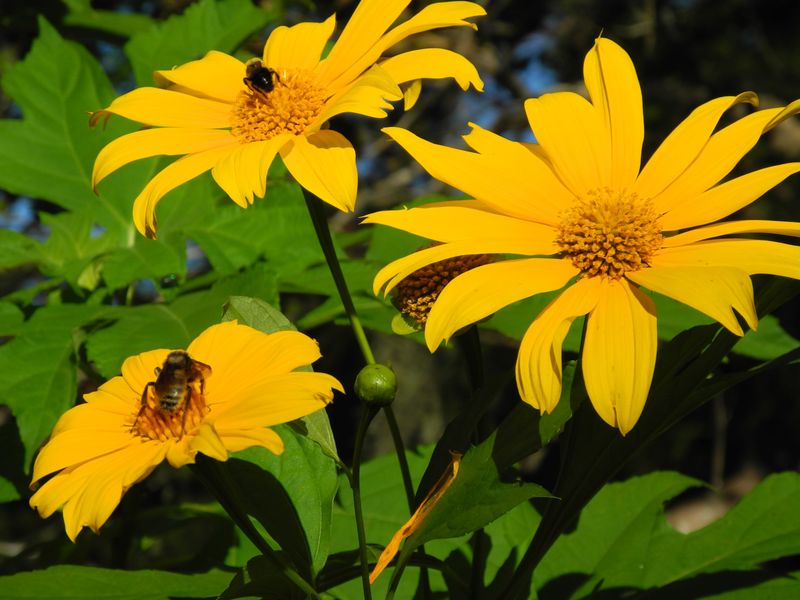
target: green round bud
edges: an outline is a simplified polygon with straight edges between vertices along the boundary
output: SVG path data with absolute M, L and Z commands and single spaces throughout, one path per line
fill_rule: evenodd
M 363 367 L 356 378 L 354 387 L 357 397 L 365 403 L 381 406 L 385 406 L 391 404 L 395 397 L 397 385 L 395 373 L 388 365 L 380 364 L 373 364 Z

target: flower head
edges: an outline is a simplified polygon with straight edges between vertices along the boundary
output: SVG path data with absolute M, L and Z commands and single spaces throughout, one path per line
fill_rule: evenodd
M 474 26 L 464 19 L 485 14 L 484 9 L 471 2 L 443 2 L 431 4 L 406 21 L 391 27 L 411 0 L 362 0 L 326 58 L 321 58 L 335 27 L 334 15 L 322 23 L 301 23 L 292 27 L 278 27 L 269 35 L 261 59 L 244 63 L 224 53 L 210 51 L 203 59 L 154 74 L 161 88 L 144 87 L 118 97 L 110 106 L 92 114 L 92 124 L 113 114 L 153 127 L 120 137 L 106 146 L 97 157 L 93 174 L 93 186 L 126 163 L 155 155 L 184 155 L 152 178 L 135 200 L 133 212 L 136 229 L 149 237 L 156 237 L 156 205 L 167 192 L 208 170 L 233 201 L 243 207 L 265 194 L 267 171 L 277 153 L 299 184 L 339 210 L 352 211 L 356 201 L 357 179 L 354 148 L 345 137 L 325 126 L 332 117 L 348 112 L 381 119 L 402 94 L 398 85 L 411 82 L 405 104 L 414 104 L 420 78 L 454 78 L 464 90 L 471 84 L 481 90 L 483 85 L 473 65 L 458 53 L 438 48 L 415 49 L 381 60 L 382 54 L 412 34 L 446 26 Z
M 233 321 L 209 327 L 191 343 L 186 351 L 154 350 L 125 359 L 121 373 L 85 397 L 86 402 L 67 411 L 56 424 L 50 439 L 35 460 L 32 486 L 48 475 L 55 474 L 35 492 L 29 503 L 46 518 L 62 507 L 67 535 L 74 540 L 85 525 L 97 532 L 116 507 L 126 490 L 149 475 L 164 459 L 177 468 L 194 462 L 198 452 L 224 462 L 230 453 L 254 446 L 262 446 L 279 455 L 284 450 L 280 436 L 268 427 L 294 420 L 323 408 L 332 400 L 334 390 L 343 391 L 339 381 L 327 374 L 293 370 L 316 361 L 320 355 L 316 342 L 300 332 L 286 331 L 266 334 Z
M 475 200 L 442 202 L 410 210 L 378 212 L 367 217 L 366 222 L 385 224 L 440 243 L 388 264 L 375 278 L 374 291 L 390 290 L 416 269 L 450 257 L 472 254 L 517 255 L 467 271 L 444 287 L 428 315 L 425 336 L 431 352 L 458 330 L 514 302 L 539 293 L 564 289 L 533 321 L 522 340 L 517 361 L 517 382 L 522 399 L 545 412 L 553 411 L 561 393 L 561 346 L 570 325 L 578 317 L 588 315 L 581 364 L 588 395 L 601 418 L 627 434 L 641 414 L 651 383 L 656 355 L 656 306 L 642 287 L 675 299 L 705 313 L 739 336 L 744 334 L 735 312 L 753 329 L 758 325 L 750 275 L 764 273 L 800 279 L 800 247 L 774 241 L 730 237 L 735 234 L 800 235 L 799 223 L 744 220 L 715 223 L 747 205 L 800 168 L 800 162 L 776 165 L 720 183 L 764 133 L 800 109 L 800 100 L 785 107 L 756 111 L 714 133 L 723 112 L 739 103 L 758 104 L 754 93 L 718 98 L 698 107 L 670 134 L 640 171 L 644 131 L 641 93 L 634 66 L 624 50 L 608 39 L 598 39 L 584 62 L 584 77 L 591 101 L 571 92 L 550 93 L 524 103 L 537 144 L 515 143 L 475 126 L 465 139 L 474 153 L 431 144 L 398 127 L 384 130 L 435 177 L 467 193 Z

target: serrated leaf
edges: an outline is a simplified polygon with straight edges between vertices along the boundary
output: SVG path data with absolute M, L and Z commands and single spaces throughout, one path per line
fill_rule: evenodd
M 223 275 L 232 273 L 254 262 L 261 253 L 261 237 L 268 235 L 271 227 L 269 214 L 265 210 L 253 207 L 249 210 L 243 210 L 237 206 L 224 206 L 215 211 L 214 218 L 197 223 L 186 229 L 186 234 L 194 240 L 204 251 L 215 271 Z
M 39 18 L 40 33 L 27 56 L 5 73 L 2 82 L 4 91 L 19 104 L 23 114 L 23 120 L 7 119 L 0 121 L 0 186 L 15 194 L 44 199 L 69 210 L 90 213 L 96 221 L 107 228 L 118 231 L 130 226 L 127 212 L 114 203 L 99 201 L 92 192 L 90 179 L 94 159 L 100 148 L 127 127 L 112 126 L 106 131 L 89 131 L 87 113 L 109 104 L 114 95 L 111 85 L 100 67 L 86 50 L 76 43 L 65 41 L 44 19 Z
M 91 0 L 62 0 L 69 10 L 64 18 L 64 23 L 68 25 L 94 29 L 125 37 L 129 37 L 133 34 L 150 28 L 154 22 L 152 18 L 140 13 L 92 9 Z
M 231 53 L 247 36 L 263 27 L 276 17 L 276 13 L 257 8 L 248 0 L 226 0 L 219 2 L 212 0 L 203 0 L 188 7 L 182 15 L 172 17 L 164 22 L 133 36 L 124 48 L 130 59 L 137 83 L 141 85 L 153 85 L 152 73 L 156 70 L 167 69 L 200 58 L 210 50 Z
M 76 400 L 75 334 L 80 327 L 107 309 L 84 305 L 62 305 L 40 308 L 22 327 L 18 336 L 0 347 L 0 362 L 3 366 L 4 377 L 0 379 L 0 399 L 10 407 L 16 418 L 21 440 L 25 448 L 24 465 L 28 465 L 36 449 L 49 434 L 56 421 Z
M 333 501 L 338 485 L 335 463 L 321 451 L 320 446 L 284 425 L 275 428 L 285 443 L 285 450 L 279 457 L 262 448 L 250 448 L 234 455 L 239 461 L 229 463 L 230 472 L 241 487 L 248 504 L 248 512 L 255 517 L 292 557 L 296 564 L 310 566 L 315 574 L 324 566 L 330 549 L 331 516 Z M 275 479 L 271 484 L 268 478 L 259 477 L 258 469 L 268 472 Z M 276 482 L 285 493 L 283 499 L 274 485 Z M 293 517 L 299 520 L 300 531 L 292 523 Z
M 94 598 L 100 600 L 169 600 L 175 598 L 191 598 L 214 597 L 224 589 L 231 577 L 230 573 L 217 570 L 206 573 L 189 575 L 150 570 L 132 571 L 66 565 L 0 577 L 0 586 L 5 600 L 20 600 L 48 598 L 52 600 L 84 598 Z
M 80 282 L 87 268 L 94 262 L 96 257 L 112 245 L 112 241 L 107 234 L 93 235 L 94 220 L 91 214 L 84 212 L 63 212 L 55 215 L 41 214 L 40 219 L 50 230 L 50 234 L 40 250 L 40 268 L 43 273 L 52 277 L 65 278 L 74 288 L 95 289 L 81 283 L 89 283 L 85 280 Z

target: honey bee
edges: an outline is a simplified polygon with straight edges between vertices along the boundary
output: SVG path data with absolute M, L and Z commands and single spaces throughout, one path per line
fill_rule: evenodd
M 159 410 L 168 415 L 177 413 L 179 409 L 184 408 L 181 427 L 181 437 L 183 434 L 188 407 L 191 402 L 193 391 L 196 391 L 195 384 L 199 384 L 199 393 L 204 394 L 205 378 L 211 376 L 212 370 L 209 365 L 193 359 L 184 351 L 171 351 L 164 362 L 162 367 L 155 367 L 156 380 L 146 384 L 141 397 L 141 406 L 137 420 L 142 414 L 147 406 L 148 391 L 151 387 Z
M 254 93 L 265 96 L 274 89 L 274 82 L 280 80 L 277 72 L 263 65 L 262 61 L 257 58 L 252 58 L 246 62 L 246 76 L 243 80 L 244 84 Z

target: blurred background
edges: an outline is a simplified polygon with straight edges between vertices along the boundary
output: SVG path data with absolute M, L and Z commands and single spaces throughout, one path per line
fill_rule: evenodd
M 752 90 L 760 96 L 762 107 L 784 105 L 800 96 L 800 4 L 794 0 L 637 0 L 557 0 L 546 2 L 495 0 L 483 3 L 489 16 L 479 20 L 477 33 L 466 28 L 430 32 L 411 39 L 403 51 L 418 45 L 447 47 L 470 57 L 484 79 L 486 91 L 462 93 L 451 81 L 426 84 L 418 106 L 407 114 L 397 111 L 379 125 L 402 125 L 429 140 L 459 147 L 471 121 L 512 139 L 533 141 L 522 107 L 524 99 L 555 90 L 582 90 L 583 58 L 599 34 L 620 43 L 632 57 L 641 81 L 645 111 L 645 160 L 671 129 L 700 104 L 712 98 Z M 800 467 L 798 380 L 800 368 L 796 365 L 739 386 L 708 403 L 636 457 L 618 475 L 622 478 L 656 469 L 676 470 L 713 484 L 722 495 L 697 492 L 674 507 L 671 519 L 682 529 L 696 528 L 719 514 L 767 473 Z M 439 351 L 432 357 L 417 341 L 381 333 L 372 334 L 379 359 L 392 363 L 402 384 L 395 409 L 408 445 L 434 443 L 464 401 L 467 385 L 461 358 L 456 351 Z M 343 118 L 336 127 L 357 146 L 360 176 L 358 213 L 331 215 L 337 232 L 355 232 L 359 214 L 394 206 L 422 195 L 456 193 L 429 177 L 367 119 Z M 133 88 L 133 76 L 122 49 L 124 38 L 83 26 L 72 18 L 70 9 L 85 3 L 78 0 L 18 2 L 0 1 L 0 75 L 27 53 L 37 34 L 36 16 L 44 15 L 64 37 L 84 45 L 100 60 L 120 93 Z M 496 331 L 483 331 L 484 356 L 489 377 L 497 379 L 500 398 L 493 419 L 500 419 L 518 399 L 512 376 L 517 344 Z M 800 160 L 800 121 L 794 118 L 770 133 L 739 163 L 734 175 L 777 163 Z M 0 573 L 18 570 L 19 563 L 3 560 L 43 526 L 23 501 L 6 505 L 0 512 Z M 0 190 L 0 226 L 44 240 L 50 234 L 36 215 L 60 209 L 36 198 L 18 197 Z M 800 178 L 794 176 L 745 211 L 737 218 L 800 220 Z M 336 11 L 340 27 L 356 6 L 352 0 L 255 2 L 282 15 L 282 24 L 322 19 Z M 164 18 L 181 13 L 191 3 L 181 0 L 124 1 L 94 0 L 92 8 Z M 343 399 L 329 409 L 341 456 L 349 458 L 357 406 Z M 557 443 L 522 464 L 524 476 L 551 486 L 557 465 Z M 327 356 L 316 367 L 336 374 L 349 386 L 358 370 L 349 358 L 358 354 L 354 345 L 349 351 Z M 0 293 L 5 294 L 38 277 L 34 267 L 23 267 L 0 272 Z M 781 327 L 795 339 L 800 338 L 800 305 L 796 299 L 777 314 Z M 182 480 L 174 477 L 165 489 L 150 483 L 137 493 L 160 503 L 178 495 Z M 371 432 L 369 454 L 389 452 L 391 440 L 379 417 Z M 327 339 L 342 344 L 343 328 L 328 324 L 309 332 L 325 347 Z M 20 118 L 20 110 L 7 96 L 0 95 L 2 117 Z M 726 368 L 741 370 L 753 363 L 752 359 L 732 354 Z M 260 52 L 269 29 L 245 44 L 255 55 Z M 303 298 L 286 297 L 284 310 L 302 312 Z M 202 256 L 194 255 L 196 274 L 208 268 Z M 749 108 L 737 107 L 726 119 L 742 115 Z M 412 10 L 429 3 L 412 1 Z

